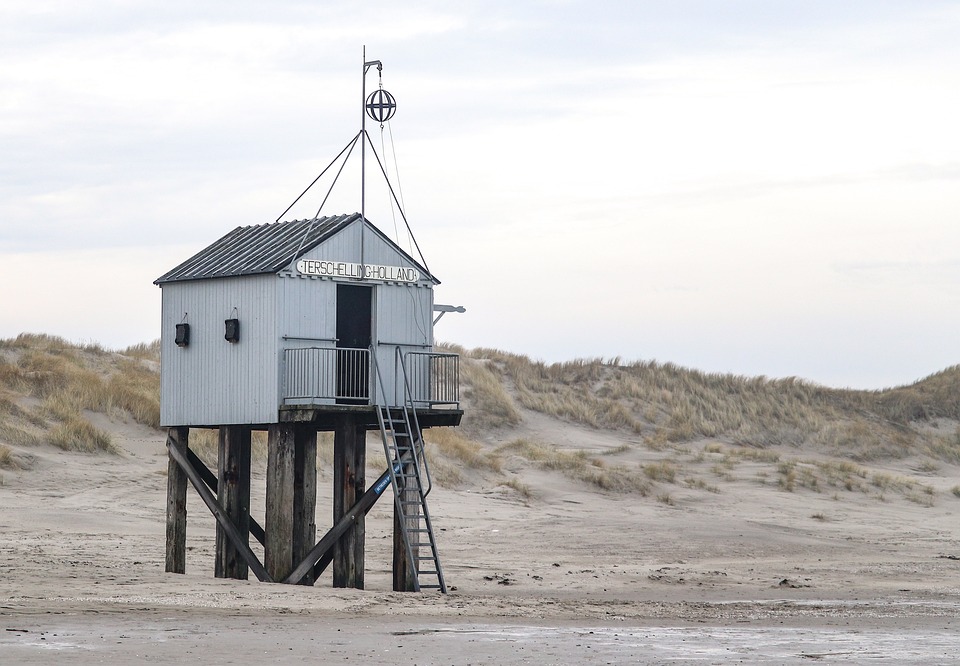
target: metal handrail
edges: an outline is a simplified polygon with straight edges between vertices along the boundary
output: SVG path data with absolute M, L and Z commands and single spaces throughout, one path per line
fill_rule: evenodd
M 431 406 L 439 404 L 459 405 L 459 355 L 454 353 L 409 351 L 402 355 L 401 363 L 406 371 L 412 364 L 416 370 L 423 368 L 425 372 L 414 371 L 414 381 L 408 392 L 414 403 L 426 403 Z M 410 373 L 406 372 L 408 382 Z
M 415 440 L 414 445 L 414 453 L 418 456 L 418 460 L 422 460 L 427 480 L 427 487 L 424 493 L 424 498 L 432 491 L 432 478 L 424 449 L 423 437 L 411 391 L 404 361 L 404 356 L 400 347 L 398 345 L 396 352 L 403 379 L 404 393 L 404 401 L 403 408 L 406 413 L 409 404 L 409 411 L 412 416 L 412 422 L 419 441 L 419 452 L 417 449 L 417 444 Z
M 369 349 L 337 347 L 319 347 L 313 346 L 284 349 L 283 388 L 283 400 L 312 399 L 346 399 L 369 400 L 370 394 L 369 373 L 361 372 L 364 366 L 368 367 L 372 356 Z

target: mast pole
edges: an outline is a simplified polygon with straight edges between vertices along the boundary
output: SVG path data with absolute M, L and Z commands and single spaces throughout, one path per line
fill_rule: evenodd
M 361 279 L 365 273 L 364 264 L 364 235 L 366 223 L 365 212 L 365 157 L 366 141 L 365 122 L 366 114 L 365 110 L 366 98 L 366 92 L 365 83 L 368 66 L 366 59 L 366 50 L 364 44 L 362 54 L 363 63 L 362 84 L 361 115 L 361 219 L 360 242 L 360 253 Z
M 365 154 L 367 135 L 365 130 L 366 110 L 366 84 L 365 86 L 366 75 L 370 67 L 377 66 L 378 72 L 382 72 L 383 67 L 381 61 L 377 60 L 366 61 L 366 50 L 364 44 L 363 49 L 363 61 L 361 120 L 361 212 L 362 223 L 360 238 L 360 265 L 364 267 L 364 235 L 366 223 L 365 210 Z M 363 272 L 360 277 L 363 278 Z M 362 268 L 361 271 L 366 272 Z

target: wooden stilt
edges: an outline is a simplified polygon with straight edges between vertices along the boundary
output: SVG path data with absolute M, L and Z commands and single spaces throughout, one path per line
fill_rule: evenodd
M 165 571 L 173 573 L 185 573 L 186 539 L 186 522 L 187 514 L 186 501 L 187 475 L 171 454 L 168 459 L 167 492 L 166 547 Z M 184 453 L 188 450 L 189 429 L 185 427 L 177 427 L 168 429 L 168 443 Z
M 354 506 L 327 533 L 310 551 L 283 583 L 292 583 L 301 579 L 312 567 L 315 580 L 332 561 L 334 548 L 341 535 L 356 521 L 358 516 L 365 515 L 369 512 L 390 485 L 389 472 L 384 472 L 370 489 L 366 491 Z
M 218 501 L 202 478 L 200 473 L 181 450 L 172 444 L 172 440 L 168 439 L 168 452 L 186 474 L 188 479 L 211 512 L 246 562 L 248 566 L 262 582 L 272 582 L 272 578 L 268 574 L 249 546 L 248 539 L 243 538 L 233 522 L 220 505 Z
M 317 466 L 317 431 L 311 427 L 297 425 L 295 432 L 293 544 L 293 563 L 299 563 L 305 559 L 315 544 L 316 534 Z M 313 585 L 315 581 L 312 569 L 298 583 L 306 585 Z
M 397 509 L 396 504 L 397 500 L 407 503 L 406 519 L 406 527 L 409 534 L 418 534 L 414 530 L 420 527 L 419 503 L 418 490 L 414 487 L 400 487 L 399 492 L 399 498 L 395 498 L 393 540 L 393 591 L 417 591 L 417 579 L 416 563 L 410 560 L 409 553 L 404 540 L 400 514 Z M 411 475 L 415 473 L 415 463 L 412 461 L 403 466 L 403 475 Z M 419 441 L 422 436 L 420 432 L 411 432 L 410 437 L 413 442 Z M 411 550 L 414 557 L 419 553 L 419 547 L 413 546 Z
M 202 481 L 212 492 L 217 493 L 218 489 L 218 477 L 208 470 L 206 466 L 192 450 L 188 449 L 186 452 L 189 463 L 197 473 Z M 263 528 L 256 520 L 253 516 L 249 516 L 249 532 L 262 546 L 265 542 L 265 537 Z
M 400 515 L 395 506 L 394 511 L 393 544 L 393 591 L 416 591 L 415 576 L 416 578 L 415 563 L 410 561 L 402 532 Z M 416 503 L 417 499 L 417 489 L 401 488 L 399 494 L 400 501 Z M 407 520 L 407 530 L 419 528 L 419 515 L 408 511 Z M 403 474 L 414 474 L 414 468 L 412 462 L 404 465 Z M 416 556 L 417 549 L 413 549 Z M 411 508 L 414 504 L 408 504 Z
M 365 492 L 365 475 L 366 431 L 364 426 L 351 417 L 346 416 L 336 425 L 334 441 L 333 521 L 336 525 Z M 335 544 L 333 552 L 333 587 L 364 588 L 364 561 L 365 515 L 361 513 Z
M 233 425 L 219 427 L 218 478 L 218 499 L 225 512 L 234 524 L 245 543 L 249 543 L 250 464 L 251 442 L 251 432 L 249 428 Z M 246 580 L 248 576 L 248 566 L 222 528 L 218 525 L 216 536 L 215 567 L 215 576 L 219 578 L 232 578 Z
M 266 503 L 264 556 L 266 569 L 272 579 L 278 581 L 284 580 L 294 567 L 293 549 L 294 539 L 295 437 L 295 425 L 288 423 L 270 424 L 268 434 L 268 456 L 266 480 Z

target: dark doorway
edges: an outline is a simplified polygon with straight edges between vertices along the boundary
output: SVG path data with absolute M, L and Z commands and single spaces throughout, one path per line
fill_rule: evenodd
M 369 350 L 372 340 L 372 287 L 340 284 L 337 287 L 337 317 L 336 326 L 337 348 L 337 402 L 343 404 L 368 404 L 370 395 Z

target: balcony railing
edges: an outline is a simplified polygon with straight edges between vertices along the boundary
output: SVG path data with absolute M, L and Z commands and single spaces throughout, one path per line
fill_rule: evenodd
M 411 401 L 417 406 L 452 405 L 459 405 L 459 355 L 451 353 L 409 352 L 402 355 L 402 362 Z
M 402 404 L 405 396 L 417 407 L 431 407 L 439 405 L 459 405 L 459 358 L 458 354 L 423 352 L 396 353 L 397 362 L 391 373 L 385 359 L 381 358 L 381 375 L 387 383 L 376 400 L 371 402 L 371 363 L 375 362 L 369 349 L 323 347 L 287 348 L 283 353 L 282 384 L 282 402 L 288 404 L 347 402 L 355 404 L 387 403 Z
M 298 400 L 345 400 L 370 401 L 370 353 L 369 349 L 318 347 L 284 349 L 284 373 L 283 396 L 285 401 Z

